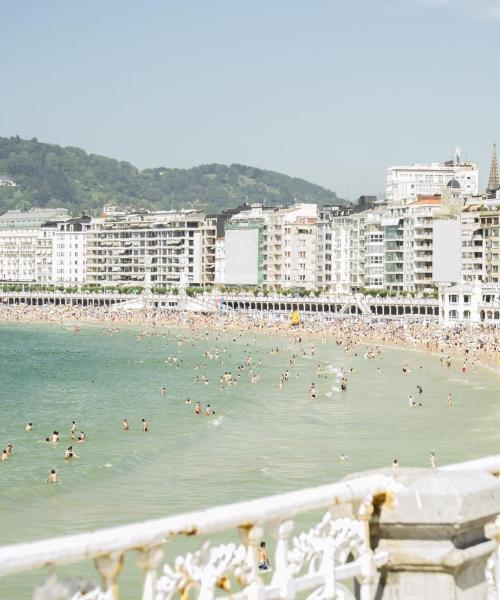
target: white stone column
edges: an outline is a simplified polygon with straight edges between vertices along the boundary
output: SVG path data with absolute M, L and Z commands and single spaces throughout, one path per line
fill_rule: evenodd
M 494 520 L 500 509 L 500 481 L 495 477 L 486 472 L 433 470 L 429 469 L 400 469 L 394 476 L 394 489 L 386 494 L 385 500 L 376 512 L 371 522 L 372 545 L 389 554 L 388 564 L 382 569 L 376 597 L 380 600 L 420 599 L 459 600 L 475 600 L 486 599 L 488 593 L 485 572 L 488 559 L 496 547 L 496 542 L 485 539 L 484 526 Z

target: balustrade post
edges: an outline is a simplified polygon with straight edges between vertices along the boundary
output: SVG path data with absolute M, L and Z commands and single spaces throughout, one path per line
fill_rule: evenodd
M 358 512 L 358 519 L 361 523 L 362 527 L 363 545 L 362 553 L 360 558 L 361 568 L 361 573 L 358 579 L 360 586 L 360 600 L 371 600 L 373 596 L 373 588 L 377 575 L 377 569 L 375 563 L 373 554 L 370 545 L 370 522 L 373 512 L 373 505 L 371 499 L 361 502 Z
M 138 566 L 144 574 L 144 583 L 143 587 L 142 600 L 154 600 L 155 592 L 155 586 L 157 575 L 157 568 L 163 557 L 163 550 L 161 546 L 155 546 L 138 551 L 136 562 Z
M 321 569 L 324 579 L 324 588 L 322 596 L 325 600 L 335 599 L 336 595 L 336 584 L 335 561 L 335 553 L 334 540 L 328 538 L 324 543 Z
M 488 559 L 485 572 L 489 590 L 489 594 L 488 598 L 500 600 L 500 517 L 497 516 L 495 520 L 485 526 L 485 536 L 490 539 L 494 540 L 496 543 L 496 549 Z
M 293 520 L 288 520 L 277 524 L 275 533 L 277 540 L 277 544 L 275 556 L 275 572 L 272 579 L 272 584 L 280 587 L 280 597 L 284 599 L 293 599 L 296 594 L 295 585 L 294 581 L 289 572 L 288 553 L 288 540 L 293 529 Z
M 247 561 L 250 568 L 249 583 L 245 591 L 248 600 L 265 600 L 265 593 L 258 567 L 258 547 L 263 535 L 263 529 L 259 526 L 255 525 L 247 527 L 240 527 L 240 531 L 247 549 Z
M 102 578 L 105 589 L 106 595 L 110 600 L 119 600 L 119 594 L 118 577 L 123 567 L 124 557 L 123 552 L 117 552 L 97 558 L 94 562 L 97 570 Z

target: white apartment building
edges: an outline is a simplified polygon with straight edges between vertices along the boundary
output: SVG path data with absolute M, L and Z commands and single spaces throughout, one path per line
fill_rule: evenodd
M 384 262 L 385 254 L 385 229 L 383 224 L 384 214 L 381 210 L 367 211 L 364 215 L 364 236 L 365 240 L 364 257 L 364 287 L 376 290 L 385 288 L 385 280 L 384 276 L 385 272 Z
M 315 287 L 316 245 L 316 231 L 318 208 L 316 204 L 300 204 L 284 209 L 268 208 L 256 203 L 250 209 L 241 211 L 230 218 L 225 225 L 225 247 L 226 283 L 230 285 L 264 285 L 274 288 L 283 288 L 300 287 L 311 289 Z
M 424 195 L 407 206 L 404 224 L 404 236 L 403 240 L 404 254 L 403 277 L 403 289 L 407 291 L 420 292 L 426 291 L 432 287 L 433 279 L 433 215 L 441 210 L 441 197 L 437 196 L 425 197 Z
M 461 282 L 472 284 L 475 281 L 484 281 L 484 242 L 481 221 L 481 216 L 482 202 L 467 205 L 460 215 L 460 235 L 461 257 Z
M 416 200 L 419 195 L 430 196 L 437 194 L 442 194 L 448 184 L 453 181 L 459 190 L 462 197 L 476 195 L 478 191 L 479 180 L 477 164 L 473 162 L 463 162 L 458 154 L 454 160 L 443 163 L 421 164 L 415 164 L 408 166 L 392 166 L 387 170 L 386 183 L 386 200 L 389 205 L 405 204 Z
M 310 290 L 315 287 L 316 249 L 316 232 L 318 209 L 317 204 L 298 204 L 292 207 L 278 210 L 269 216 L 266 223 L 264 258 L 264 281 L 268 286 L 285 288 L 294 287 L 302 287 Z
M 79 285 L 85 283 L 86 279 L 86 253 L 87 231 L 90 225 L 91 217 L 81 217 L 83 218 L 71 219 L 63 223 L 58 224 L 53 232 L 52 243 L 52 272 L 51 274 L 52 282 L 56 284 L 75 285 Z
M 110 216 L 92 220 L 87 232 L 86 261 L 86 278 L 88 283 L 103 285 L 129 285 L 144 284 L 149 274 L 153 287 L 174 286 L 181 282 L 181 275 L 185 274 L 189 283 L 195 285 L 213 284 L 215 276 L 215 248 L 217 221 L 216 217 L 206 217 L 204 213 L 194 210 L 181 210 L 179 211 L 138 212 L 125 215 L 114 213 Z
M 218 237 L 215 242 L 215 270 L 214 283 L 217 285 L 222 285 L 226 283 L 225 270 L 225 241 L 224 237 Z
M 34 209 L 28 211 L 10 210 L 0 216 L 0 281 L 25 282 L 50 282 L 50 278 L 45 279 L 45 275 L 51 267 L 52 257 L 52 247 L 51 236 L 45 236 L 41 226 L 50 221 L 56 223 L 69 219 L 69 215 L 66 209 Z
M 320 210 L 317 228 L 316 257 L 316 287 L 335 293 L 347 293 L 362 286 L 364 280 L 360 272 L 360 257 L 364 257 L 364 235 L 359 235 L 363 230 L 364 220 L 353 214 L 353 209 L 333 206 L 325 206 Z M 362 240 L 362 247 L 359 246 Z

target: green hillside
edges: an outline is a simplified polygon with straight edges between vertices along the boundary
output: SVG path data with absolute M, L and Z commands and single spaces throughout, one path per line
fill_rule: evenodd
M 18 137 L 0 138 L 0 176 L 5 176 L 15 181 L 18 187 L 0 187 L 0 213 L 9 208 L 50 207 L 66 206 L 74 215 L 86 210 L 91 213 L 105 204 L 112 203 L 125 207 L 163 209 L 195 207 L 213 212 L 237 206 L 245 202 L 262 202 L 287 206 L 296 201 L 323 204 L 339 202 L 334 192 L 303 180 L 271 171 L 235 164 L 228 166 L 217 164 L 204 165 L 188 169 L 174 169 L 163 167 L 140 170 L 127 162 L 87 153 L 80 148 L 41 143 L 36 139 L 24 140 Z

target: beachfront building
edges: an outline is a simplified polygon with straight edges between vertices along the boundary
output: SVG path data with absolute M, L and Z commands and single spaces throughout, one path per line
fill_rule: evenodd
M 86 258 L 86 283 L 107 286 L 144 285 L 147 273 L 153 287 L 179 286 L 181 280 L 181 274 L 185 274 L 189 284 L 196 285 L 213 284 L 215 276 L 215 245 L 217 225 L 215 217 L 206 217 L 203 212 L 195 210 L 151 212 L 143 211 L 124 214 L 115 213 L 91 221 L 87 233 Z
M 318 209 L 317 204 L 297 204 L 292 207 L 278 210 L 268 215 L 265 225 L 264 254 L 264 283 L 268 286 L 274 288 L 289 288 L 293 287 L 311 289 L 315 288 L 316 264 L 316 232 Z
M 328 205 L 320 208 L 317 229 L 316 268 L 316 288 L 333 293 L 345 293 L 358 292 L 365 286 L 365 254 L 367 242 L 365 225 L 367 220 L 371 220 L 370 214 L 381 210 L 381 206 L 375 206 L 374 197 L 361 197 L 356 205 L 348 207 Z
M 461 281 L 470 282 L 477 280 L 492 284 L 500 284 L 500 198 L 490 199 L 486 196 L 476 199 L 465 207 L 460 216 L 461 254 Z
M 233 215 L 225 224 L 225 248 L 226 284 L 231 285 L 267 286 L 271 288 L 284 288 L 299 287 L 310 289 L 315 287 L 316 267 L 316 229 L 318 208 L 316 204 L 297 204 L 289 208 L 281 209 L 255 204 Z
M 349 293 L 351 286 L 351 250 L 354 245 L 353 233 L 356 229 L 357 222 L 352 216 L 354 209 L 330 205 L 320 208 L 317 226 L 316 257 L 316 287 L 323 290 L 336 293 Z
M 431 196 L 442 193 L 450 181 L 454 180 L 462 195 L 476 195 L 478 191 L 478 168 L 475 162 L 461 160 L 459 148 L 457 149 L 453 160 L 442 163 L 420 164 L 391 166 L 387 171 L 386 180 L 386 193 L 385 198 L 388 204 L 400 205 L 415 201 L 418 196 Z
M 460 244 L 461 248 L 460 265 L 460 280 L 465 283 L 471 283 L 477 280 L 484 281 L 484 246 L 483 233 L 481 225 L 481 210 L 483 205 L 480 199 L 477 202 L 468 204 L 464 209 L 460 215 Z
M 86 279 L 86 250 L 87 230 L 90 224 L 91 218 L 87 216 L 60 222 L 52 221 L 44 224 L 41 229 L 40 235 L 37 240 L 36 256 L 35 263 L 37 283 L 71 286 L 84 284 Z
M 242 286 L 262 286 L 264 282 L 264 255 L 267 218 L 278 209 L 271 207 L 266 207 L 258 202 L 232 215 L 225 224 L 225 281 L 227 285 Z
M 57 223 L 70 219 L 67 209 L 60 208 L 56 209 L 34 208 L 27 211 L 19 210 L 9 210 L 0 216 L 0 281 L 11 282 L 41 283 L 45 277 L 40 272 L 40 265 L 46 266 L 48 272 L 52 259 L 52 242 L 50 236 L 42 243 L 40 242 L 45 239 L 43 225 L 49 221 Z
M 215 270 L 214 283 L 217 285 L 222 285 L 226 283 L 225 276 L 225 240 L 223 236 L 217 238 L 215 244 Z

